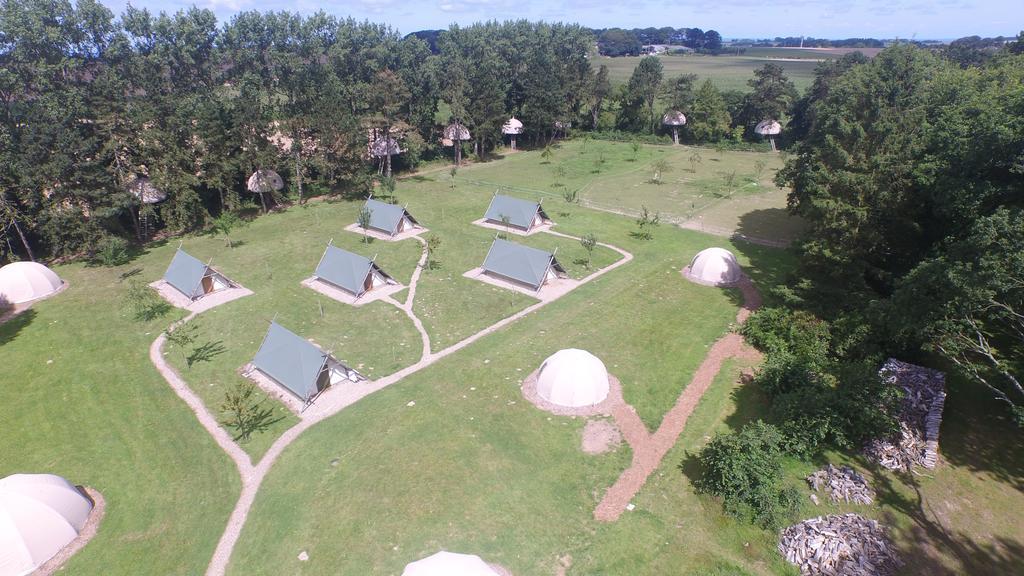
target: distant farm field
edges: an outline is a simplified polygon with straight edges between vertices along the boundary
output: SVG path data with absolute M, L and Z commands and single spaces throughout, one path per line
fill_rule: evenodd
M 720 90 L 737 90 L 748 91 L 747 81 L 752 77 L 754 71 L 769 62 L 775 62 L 783 67 L 787 76 L 792 80 L 798 89 L 802 91 L 812 83 L 814 70 L 818 63 L 815 59 L 781 60 L 792 56 L 783 55 L 773 58 L 762 56 L 715 56 L 687 55 L 683 56 L 659 56 L 664 68 L 664 77 L 669 78 L 685 74 L 696 74 L 701 81 L 709 77 Z M 615 85 L 626 83 L 642 57 L 625 57 L 611 58 L 598 56 L 591 61 L 596 68 L 602 65 L 608 66 L 611 82 Z

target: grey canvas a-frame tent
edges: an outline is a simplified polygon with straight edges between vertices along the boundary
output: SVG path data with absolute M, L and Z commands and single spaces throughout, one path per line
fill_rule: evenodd
M 415 227 L 420 227 L 419 223 L 408 211 L 404 206 L 389 204 L 371 198 L 366 201 L 364 207 L 370 211 L 369 228 L 393 236 Z
M 191 300 L 195 300 L 206 294 L 234 286 L 236 285 L 209 265 L 195 258 L 180 248 L 177 251 L 163 277 L 164 281 Z
M 383 271 L 374 261 L 329 244 L 315 270 L 314 276 L 318 279 L 338 287 L 358 298 L 372 289 L 389 284 L 393 285 L 398 283 Z
M 252 362 L 253 367 L 269 377 L 308 404 L 321 392 L 331 385 L 345 380 L 356 381 L 362 378 L 357 372 L 341 363 L 311 343 L 273 321 Z
M 555 278 L 566 277 L 566 272 L 552 253 L 496 238 L 493 242 L 482 266 L 484 273 L 527 286 L 537 293 L 547 281 Z
M 523 231 L 529 231 L 535 226 L 552 222 L 539 203 L 499 194 L 495 194 L 484 216 L 485 220 L 493 224 L 508 225 Z

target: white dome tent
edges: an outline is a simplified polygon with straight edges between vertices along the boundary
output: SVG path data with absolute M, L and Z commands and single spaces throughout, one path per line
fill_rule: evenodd
M 432 556 L 407 564 L 401 576 L 500 576 L 498 572 L 493 569 L 478 556 L 441 551 Z
M 573 408 L 592 406 L 600 403 L 607 398 L 610 386 L 608 372 L 600 359 L 586 351 L 577 349 L 562 349 L 546 359 L 539 370 L 537 378 L 537 392 L 542 399 L 559 406 Z
M 14 474 L 0 480 L 0 576 L 21 576 L 31 573 L 59 552 L 76 538 L 85 526 L 93 507 L 92 502 L 77 488 L 62 477 L 49 474 Z
M 0 268 L 0 300 L 10 304 L 18 304 L 40 299 L 56 294 L 65 284 L 54 272 L 44 265 L 36 262 L 21 261 L 9 264 Z
M 696 283 L 711 286 L 731 286 L 740 281 L 743 275 L 742 270 L 734 255 L 728 250 L 716 247 L 712 247 L 701 251 L 693 259 L 690 264 L 683 271 L 685 277 Z

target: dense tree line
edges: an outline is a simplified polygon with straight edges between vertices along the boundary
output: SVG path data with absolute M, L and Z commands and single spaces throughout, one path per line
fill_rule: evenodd
M 821 39 L 810 37 L 776 37 L 771 41 L 764 41 L 764 45 L 784 47 L 829 48 L 882 48 L 886 45 L 883 40 L 872 38 Z
M 982 66 L 967 68 L 912 45 L 889 48 L 872 60 L 853 57 L 822 66 L 811 92 L 799 102 L 792 122 L 802 139 L 777 180 L 791 189 L 790 208 L 810 225 L 800 244 L 801 264 L 798 279 L 782 291 L 792 306 L 807 311 L 831 326 L 831 343 L 838 357 L 851 361 L 922 350 L 936 352 L 980 382 L 1021 418 L 1024 395 L 1021 379 L 1024 368 L 1024 88 L 1024 59 L 1011 45 Z
M 770 400 L 764 419 L 710 441 L 699 457 L 704 471 L 696 487 L 722 498 L 725 511 L 770 528 L 790 520 L 799 502 L 780 479 L 784 454 L 811 461 L 828 449 L 860 451 L 867 440 L 895 434 L 899 393 L 881 380 L 877 369 L 889 355 L 931 364 L 937 361 L 982 385 L 987 394 L 1001 401 L 1015 421 L 1024 426 L 1024 65 L 1019 39 L 979 65 L 964 68 L 953 59 L 910 45 L 892 46 L 870 61 L 858 53 L 819 66 L 813 86 L 795 104 L 788 127 L 799 139 L 776 181 L 791 188 L 789 208 L 809 225 L 798 245 L 799 265 L 794 275 L 772 291 L 781 304 L 758 311 L 742 326 L 744 336 L 767 356 L 753 379 Z
M 282 12 L 243 12 L 220 26 L 211 11 L 194 8 L 172 14 L 154 14 L 131 6 L 118 18 L 96 1 L 32 0 L 24 3 L 5 0 L 0 8 L 0 240 L 0 259 L 91 253 L 111 236 L 144 240 L 160 229 L 179 231 L 203 227 L 214 217 L 255 201 L 266 209 L 286 195 L 299 201 L 311 194 L 332 193 L 367 194 L 373 181 L 371 143 L 394 136 L 403 154 L 379 154 L 379 172 L 390 174 L 392 162 L 415 164 L 421 156 L 444 153 L 435 116 L 441 102 L 471 131 L 474 146 L 480 154 L 500 143 L 500 125 L 513 113 L 525 121 L 528 139 L 550 138 L 555 122 L 587 117 L 596 78 L 586 58 L 593 36 L 578 26 L 509 22 L 450 28 L 437 36 L 438 55 L 419 37 L 402 37 L 389 27 L 316 13 L 308 17 Z M 252 195 L 246 181 L 257 170 L 275 170 L 284 179 L 284 192 L 262 185 Z
M 469 131 L 468 150 L 484 155 L 502 143 L 501 125 L 512 114 L 524 121 L 523 143 L 547 143 L 560 125 L 665 135 L 659 118 L 670 109 L 694 115 L 682 138 L 698 143 L 740 138 L 766 113 L 781 116 L 789 105 L 791 87 L 778 66 L 768 65 L 751 82 L 753 94 L 721 93 L 708 81 L 697 87 L 694 76 L 665 79 L 658 59 L 644 58 L 627 84 L 614 90 L 603 65 L 595 70 L 587 57 L 595 38 L 580 26 L 525 22 L 485 23 L 403 38 L 387 26 L 317 14 L 305 17 L 285 12 L 244 12 L 219 25 L 211 11 L 194 8 L 172 14 L 154 14 L 131 6 L 118 18 L 95 0 L 33 0 L 26 2 L 3 1 L 0 13 L 0 223 L 3 231 L 0 254 L 3 259 L 92 254 L 114 237 L 144 241 L 162 230 L 173 232 L 203 228 L 218 216 L 254 203 L 265 211 L 285 197 L 302 202 L 309 195 L 329 193 L 367 194 L 377 171 L 383 178 L 426 157 L 443 154 L 439 108 Z M 710 32 L 682 28 L 686 41 L 705 41 Z M 267 170 L 282 176 L 275 182 Z
M 599 54 L 606 56 L 639 56 L 644 45 L 669 45 L 684 46 L 702 52 L 716 52 L 722 48 L 722 38 L 719 32 L 712 30 L 705 31 L 699 28 L 681 28 L 663 27 L 626 30 L 619 28 L 592 31 L 596 37 Z

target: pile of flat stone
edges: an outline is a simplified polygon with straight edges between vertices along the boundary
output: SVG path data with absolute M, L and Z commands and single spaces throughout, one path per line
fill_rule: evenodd
M 934 469 L 938 455 L 938 439 L 945 399 L 945 380 L 942 372 L 892 359 L 889 359 L 880 370 L 880 376 L 887 382 L 902 389 L 904 396 L 899 414 L 900 430 L 895 438 L 872 440 L 866 447 L 866 453 L 889 470 L 909 471 L 916 465 Z
M 829 492 L 831 501 L 835 503 L 872 504 L 875 496 L 864 477 L 850 466 L 834 466 L 829 463 L 826 467 L 811 474 L 805 479 L 815 492 L 825 491 Z M 817 499 L 813 498 L 816 504 Z
M 888 537 L 886 529 L 876 521 L 865 518 L 857 514 L 850 513 L 841 515 L 831 515 L 813 518 L 789 527 L 782 531 L 778 548 L 787 561 L 798 566 L 803 576 L 890 576 L 903 564 Z

